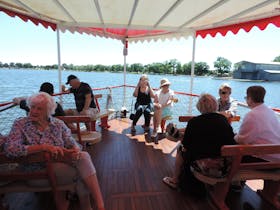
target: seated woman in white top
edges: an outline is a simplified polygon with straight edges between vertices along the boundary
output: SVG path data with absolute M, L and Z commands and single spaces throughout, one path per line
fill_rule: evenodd
M 164 118 L 172 115 L 171 108 L 173 106 L 174 92 L 173 90 L 169 89 L 170 84 L 171 84 L 168 79 L 164 78 L 160 81 L 160 90 L 156 92 L 155 96 L 154 105 L 154 115 L 153 122 L 154 128 L 153 132 L 152 137 L 156 137 L 158 132 L 158 129 L 162 119 Z

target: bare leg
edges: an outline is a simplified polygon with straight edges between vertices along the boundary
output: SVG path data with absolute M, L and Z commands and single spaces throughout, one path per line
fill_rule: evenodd
M 62 191 L 59 191 L 55 193 L 54 198 L 55 196 L 54 200 L 55 198 L 56 208 L 59 210 L 68 210 L 69 205 L 69 201 L 66 198 L 66 192 Z
M 91 194 L 93 199 L 96 203 L 96 206 L 101 210 L 101 209 L 105 209 L 104 206 L 104 204 L 102 196 L 98 182 L 98 180 L 96 174 L 95 174 L 86 178 L 84 181 L 85 182 L 87 187 Z
M 80 209 L 85 210 L 92 210 L 91 204 L 90 201 L 89 195 L 82 195 L 84 196 L 79 196 Z
M 182 164 L 183 166 L 184 161 L 182 157 L 180 152 L 178 150 L 177 153 L 175 163 L 175 168 L 174 173 L 172 179 L 174 183 L 177 183 L 179 180 L 178 179 L 182 169 Z
M 154 114 L 153 121 L 154 127 L 154 131 L 156 131 L 160 123 L 161 119 L 161 109 L 156 108 Z

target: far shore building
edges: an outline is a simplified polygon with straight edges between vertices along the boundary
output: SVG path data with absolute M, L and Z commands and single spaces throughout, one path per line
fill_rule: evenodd
M 240 62 L 235 64 L 235 69 L 233 73 L 233 78 L 236 79 L 259 80 L 270 81 L 280 81 L 280 62 L 259 63 L 257 63 L 246 61 L 242 61 Z

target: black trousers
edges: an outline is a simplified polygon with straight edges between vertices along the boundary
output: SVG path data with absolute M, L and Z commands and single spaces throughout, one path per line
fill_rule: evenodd
M 145 122 L 145 126 L 150 126 L 151 114 L 152 108 L 150 104 L 148 105 L 140 105 L 136 104 L 135 107 L 136 112 L 133 120 L 133 125 L 135 126 L 137 123 L 142 114 L 144 114 Z

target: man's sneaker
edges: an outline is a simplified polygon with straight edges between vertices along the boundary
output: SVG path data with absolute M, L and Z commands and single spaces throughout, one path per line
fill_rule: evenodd
M 132 125 L 131 128 L 131 132 L 136 132 L 136 130 L 134 125 Z

